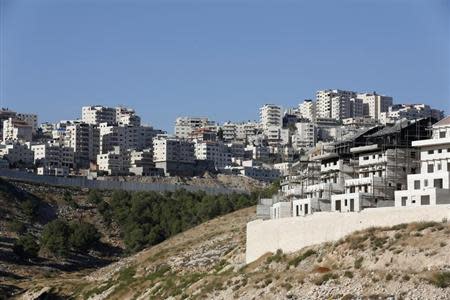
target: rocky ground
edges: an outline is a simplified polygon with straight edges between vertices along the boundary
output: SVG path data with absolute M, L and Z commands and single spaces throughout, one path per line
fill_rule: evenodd
M 137 176 L 115 177 L 116 180 L 132 181 L 146 183 L 159 183 L 183 185 L 188 185 L 221 188 L 227 188 L 251 192 L 257 189 L 263 188 L 267 186 L 267 184 L 263 182 L 247 177 L 241 176 L 234 176 L 222 174 L 212 174 L 206 173 L 204 176 L 200 177 L 185 178 L 176 176 L 172 177 L 143 177 Z M 108 177 L 108 181 L 114 178 Z
M 89 274 L 72 275 L 66 278 L 35 280 L 29 292 L 59 295 L 81 299 L 308 299 L 450 299 L 450 224 L 446 222 L 438 223 L 417 223 L 386 228 L 375 228 L 355 233 L 337 242 L 318 245 L 306 248 L 294 253 L 270 253 L 249 265 L 244 265 L 245 243 L 245 224 L 254 218 L 255 207 L 241 210 L 207 222 L 137 254 Z

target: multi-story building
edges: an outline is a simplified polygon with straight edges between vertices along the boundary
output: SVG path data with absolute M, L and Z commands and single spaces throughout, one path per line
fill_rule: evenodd
M 160 168 L 163 169 L 166 176 L 180 175 L 191 176 L 194 172 L 194 162 L 195 158 L 194 145 L 192 142 L 178 138 L 165 135 L 158 135 L 153 140 L 153 158 L 156 168 Z
M 153 149 L 146 149 L 139 151 L 133 150 L 129 152 L 129 162 L 130 164 L 129 169 L 129 173 L 132 174 L 142 176 L 154 176 L 161 175 L 160 170 L 155 168 L 155 164 L 153 162 Z
M 436 120 L 441 120 L 443 117 L 443 111 L 431 108 L 429 105 L 423 104 L 396 104 L 389 107 L 388 111 L 380 113 L 380 123 L 385 124 L 393 123 L 399 120 L 405 119 L 410 120 L 418 119 L 423 118 L 428 118 L 430 117 Z
M 316 117 L 321 118 L 328 118 L 341 119 L 349 116 L 350 112 L 350 106 L 349 99 L 356 98 L 356 93 L 352 91 L 348 91 L 333 89 L 335 90 L 320 90 L 316 92 Z
M 101 123 L 99 126 L 99 153 L 106 153 L 113 150 L 117 146 L 124 150 L 133 149 L 140 150 L 152 147 L 154 137 L 163 132 L 159 130 L 155 130 L 149 126 L 138 126 L 120 125 L 122 126 L 109 125 L 106 123 Z
M 38 127 L 38 118 L 36 114 L 22 113 L 17 113 L 16 115 L 17 119 L 24 121 L 26 123 L 32 127 L 32 132 L 33 134 L 37 132 L 36 131 Z
M 309 148 L 314 147 L 317 141 L 317 132 L 316 127 L 314 123 L 298 122 L 300 123 L 296 123 L 296 129 L 295 133 L 292 138 L 292 142 L 293 146 L 296 150 L 299 150 L 303 148 Z
M 93 125 L 97 125 L 101 123 L 116 124 L 116 117 L 117 113 L 115 108 L 107 107 L 99 105 L 94 106 L 86 106 L 82 107 L 82 122 Z
M 124 107 L 117 107 L 115 108 L 116 112 L 116 123 L 120 126 L 140 126 L 141 124 L 141 118 L 134 113 L 136 112 L 132 109 Z
M 26 122 L 20 119 L 16 118 L 9 118 L 3 121 L 3 142 L 30 142 L 32 139 L 32 126 Z
M 0 158 L 6 159 L 10 166 L 16 167 L 27 166 L 31 166 L 34 160 L 34 156 L 33 152 L 30 147 L 30 143 L 22 143 L 24 144 L 16 143 L 9 144 L 0 144 Z
M 407 175 L 407 190 L 395 191 L 395 206 L 414 206 L 427 205 L 450 204 L 450 115 L 432 126 L 433 133 L 431 139 L 420 140 L 412 142 L 412 145 L 420 150 L 420 173 Z
M 393 104 L 393 98 L 389 96 L 380 95 L 375 92 L 373 93 L 358 93 L 356 98 L 361 99 L 363 103 L 363 112 L 364 116 L 369 116 L 377 120 L 379 119 L 382 112 L 387 112 L 389 107 Z
M 62 128 L 58 131 L 64 132 L 62 134 L 64 141 L 64 145 L 73 149 L 75 154 L 75 168 L 81 169 L 89 168 L 91 162 L 95 162 L 97 158 L 97 154 L 99 153 L 99 129 L 94 125 L 82 122 L 72 122 L 65 126 L 66 129 Z
M 364 107 L 362 99 L 354 98 L 350 98 L 350 117 L 355 118 L 360 118 L 364 116 Z
M 227 146 L 221 142 L 207 141 L 195 141 L 195 153 L 196 159 L 201 160 L 208 160 L 213 161 L 216 169 L 221 170 L 226 167 L 231 165 L 231 154 Z
M 74 157 L 74 152 L 73 148 L 67 147 L 61 145 L 55 144 L 43 143 L 45 144 L 32 145 L 31 149 L 34 153 L 34 163 L 36 166 L 48 168 L 62 168 L 73 169 L 75 160 Z
M 217 131 L 217 126 L 215 122 L 210 120 L 206 117 L 178 117 L 175 122 L 175 136 L 184 139 L 188 139 L 192 132 L 196 129 L 201 128 L 205 128 L 213 131 Z
M 273 131 L 276 128 L 281 128 L 283 124 L 282 123 L 282 108 L 279 106 L 272 104 L 266 104 L 260 108 L 260 121 L 262 128 L 263 131 L 266 135 L 269 131 Z
M 298 110 L 301 117 L 308 120 L 312 122 L 315 122 L 316 116 L 316 103 L 309 99 L 306 99 L 302 102 L 304 103 L 299 104 Z
M 109 175 L 127 175 L 129 172 L 130 162 L 129 153 L 120 149 L 121 147 L 115 146 L 113 150 L 103 153 L 97 155 L 97 159 L 98 171 L 106 173 Z

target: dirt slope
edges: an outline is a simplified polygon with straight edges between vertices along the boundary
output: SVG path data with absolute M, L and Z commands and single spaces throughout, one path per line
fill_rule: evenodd
M 450 299 L 450 223 L 419 223 L 386 228 L 376 228 L 355 233 L 338 242 L 318 245 L 288 255 L 281 253 L 269 254 L 248 266 L 244 266 L 245 240 L 245 224 L 254 218 L 255 207 L 241 210 L 197 226 L 162 243 L 83 277 L 77 276 L 49 280 L 41 279 L 34 281 L 32 291 L 38 291 L 44 288 L 54 294 L 81 299 L 302 299 L 354 299 L 360 296 L 375 299 L 395 296 L 399 299 Z

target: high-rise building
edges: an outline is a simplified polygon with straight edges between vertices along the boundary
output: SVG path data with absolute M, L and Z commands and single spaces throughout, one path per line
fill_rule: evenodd
M 270 129 L 272 132 L 274 128 L 281 128 L 283 124 L 282 123 L 282 108 L 279 106 L 271 104 L 266 104 L 260 108 L 260 120 L 263 131 L 265 133 Z
M 196 129 L 203 128 L 208 129 L 213 131 L 217 131 L 217 126 L 215 122 L 210 120 L 206 117 L 178 117 L 175 122 L 175 136 L 179 138 L 188 139 L 193 131 Z
M 298 110 L 302 118 L 309 120 L 312 122 L 314 122 L 316 118 L 316 103 L 309 99 L 307 99 L 302 102 L 304 103 L 299 104 L 299 106 Z
M 377 120 L 379 120 L 381 112 L 387 112 L 389 108 L 393 103 L 393 98 L 389 96 L 380 95 L 375 92 L 371 93 L 358 93 L 356 98 L 363 100 L 363 112 L 364 116 L 369 116 Z
M 320 90 L 316 92 L 316 117 L 321 118 L 330 118 L 341 119 L 346 118 L 350 114 L 349 99 L 356 97 L 356 93 L 352 91 L 348 91 L 335 89 L 333 90 Z

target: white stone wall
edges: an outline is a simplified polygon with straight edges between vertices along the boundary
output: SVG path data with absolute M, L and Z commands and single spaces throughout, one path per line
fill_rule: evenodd
M 355 231 L 364 229 L 375 226 L 392 226 L 403 223 L 407 223 L 419 221 L 441 221 L 445 218 L 450 220 L 450 205 L 437 205 L 439 206 L 415 207 L 392 207 L 367 209 L 360 212 L 347 213 L 325 212 L 318 212 L 312 215 L 305 217 L 298 217 L 284 218 L 264 221 L 260 220 L 249 222 L 247 226 L 246 263 L 251 263 L 269 251 L 275 253 L 278 248 L 287 253 L 297 251 L 304 247 L 325 242 L 329 242 L 336 241 L 345 236 Z

